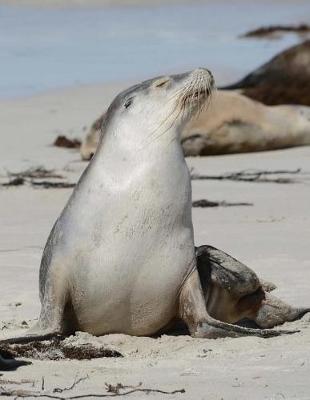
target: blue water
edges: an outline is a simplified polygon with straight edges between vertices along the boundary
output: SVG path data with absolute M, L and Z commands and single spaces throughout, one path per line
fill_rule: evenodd
M 214 0 L 207 4 L 158 6 L 154 7 L 129 7 L 61 9 L 47 9 L 7 6 L 0 6 L 0 97 L 5 98 L 29 95 L 43 91 L 80 84 L 91 84 L 99 82 L 139 80 L 159 74 L 180 71 L 199 66 L 207 66 L 217 75 L 217 71 L 232 71 L 233 75 L 240 77 L 286 47 L 296 43 L 301 39 L 294 35 L 285 35 L 281 40 L 271 40 L 239 39 L 238 35 L 255 27 L 276 23 L 297 23 L 310 21 L 310 0 L 296 0 L 289 3 L 278 1 L 218 1 Z

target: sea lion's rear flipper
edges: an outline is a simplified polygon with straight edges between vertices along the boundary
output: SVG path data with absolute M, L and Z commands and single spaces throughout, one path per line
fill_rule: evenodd
M 277 287 L 273 282 L 267 281 L 261 278 L 259 279 L 262 287 L 264 291 L 269 293 L 270 292 L 276 289 L 277 289 Z
M 289 322 L 300 318 L 306 313 L 310 311 L 310 308 L 295 308 L 290 306 L 269 293 L 277 287 L 272 283 L 258 278 L 255 272 L 237 260 L 222 251 L 210 246 L 202 246 L 196 249 L 197 265 L 204 294 L 206 305 L 208 312 L 214 318 L 226 322 L 237 323 L 245 318 L 253 325 L 260 328 L 272 328 L 285 322 Z
M 261 328 L 268 328 L 285 323 L 286 322 L 291 322 L 299 319 L 303 317 L 306 313 L 310 312 L 310 308 L 296 308 L 291 306 L 274 296 L 269 293 L 265 293 L 265 299 L 262 303 L 253 321 Z
M 206 273 L 205 271 L 209 270 L 211 280 L 210 283 L 219 287 L 224 290 L 227 290 L 233 296 L 237 298 L 253 293 L 259 288 L 261 287 L 261 283 L 255 272 L 244 264 L 234 258 L 226 253 L 209 245 L 205 245 L 197 248 L 196 249 L 197 268 L 202 280 Z M 204 287 L 204 283 L 202 282 L 202 286 Z
M 291 334 L 298 331 L 275 330 L 265 329 L 255 329 L 243 327 L 220 321 L 210 316 L 207 310 L 204 293 L 201 286 L 199 274 L 197 269 L 194 269 L 181 288 L 179 299 L 179 316 L 186 324 L 190 332 L 193 337 L 208 338 L 231 337 L 248 336 L 248 335 L 257 336 L 265 338 L 276 336 L 283 334 Z

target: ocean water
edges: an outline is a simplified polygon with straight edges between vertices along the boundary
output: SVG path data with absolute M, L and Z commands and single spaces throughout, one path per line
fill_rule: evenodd
M 240 0 L 232 1 L 214 0 L 206 4 L 186 4 L 180 5 L 97 8 L 74 8 L 54 9 L 8 6 L 0 6 L 0 98 L 12 98 L 30 95 L 51 89 L 101 82 L 140 80 L 157 75 L 182 71 L 200 66 L 205 66 L 227 83 L 242 76 L 283 49 L 300 41 L 300 37 L 294 34 L 286 35 L 277 40 L 253 39 L 241 39 L 238 35 L 262 25 L 310 22 L 310 0 L 296 0 L 292 1 L 270 0 L 250 1 Z

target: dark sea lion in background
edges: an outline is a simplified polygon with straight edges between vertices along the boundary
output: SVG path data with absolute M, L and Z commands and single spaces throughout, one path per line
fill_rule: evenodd
M 310 145 L 310 107 L 289 105 L 273 106 L 266 106 L 236 92 L 219 90 L 213 97 L 210 106 L 188 122 L 182 130 L 181 139 L 184 155 L 190 156 L 228 154 L 279 149 L 305 145 Z M 83 141 L 81 148 L 82 159 L 89 160 L 95 152 L 101 136 L 105 134 L 104 125 L 105 114 L 102 114 L 94 123 Z
M 244 78 L 236 83 L 223 87 L 224 90 L 229 90 L 242 89 L 242 93 L 247 96 L 268 105 L 291 104 L 297 104 L 310 106 L 310 39 L 282 52 L 274 57 L 269 61 L 249 74 Z
M 273 39 L 281 37 L 284 33 L 295 33 L 306 39 L 310 32 L 310 25 L 304 24 L 300 24 L 298 25 L 275 25 L 263 26 L 257 29 L 251 30 L 239 36 L 239 37 L 244 38 L 262 38 Z

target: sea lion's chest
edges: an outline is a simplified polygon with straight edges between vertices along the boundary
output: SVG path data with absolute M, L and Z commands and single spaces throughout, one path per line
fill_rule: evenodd
M 146 334 L 154 332 L 169 321 L 175 311 L 175 304 L 178 292 L 189 271 L 193 266 L 194 254 L 193 232 L 191 217 L 191 187 L 188 169 L 184 161 L 171 166 L 163 162 L 158 165 L 150 164 L 131 169 L 123 174 L 102 176 L 101 184 L 93 182 L 92 188 L 84 188 L 84 195 L 88 195 L 81 204 L 86 204 L 88 211 L 88 220 L 80 221 L 76 227 L 72 226 L 76 242 L 75 247 L 77 256 L 73 264 L 74 293 L 88 293 L 82 300 L 74 295 L 73 301 L 78 312 L 80 321 L 83 327 L 89 317 L 82 310 L 92 308 L 94 315 L 92 320 L 101 321 L 103 325 L 87 326 L 87 330 L 97 333 L 102 333 L 107 329 L 103 322 L 108 320 L 114 331 L 123 331 L 133 334 L 138 332 Z M 118 310 L 118 318 L 112 323 L 116 306 Z M 125 321 L 129 314 L 131 321 Z
M 81 186 L 81 190 L 77 192 L 78 201 L 73 202 L 76 207 L 87 207 L 88 222 L 84 221 L 80 228 L 85 231 L 94 229 L 99 234 L 98 225 L 103 225 L 102 234 L 129 232 L 136 233 L 138 236 L 151 230 L 164 229 L 170 229 L 179 224 L 191 225 L 191 185 L 189 172 L 183 157 L 176 156 L 167 158 L 158 156 L 158 159 L 146 160 L 132 164 L 120 160 L 113 168 L 98 170 L 90 174 L 86 187 Z

